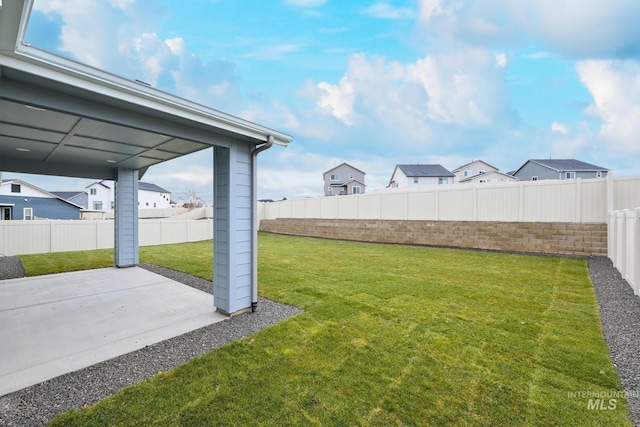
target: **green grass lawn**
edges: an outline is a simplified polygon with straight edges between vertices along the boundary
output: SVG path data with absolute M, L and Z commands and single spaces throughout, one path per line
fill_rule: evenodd
M 394 245 L 372 244 L 260 234 L 260 295 L 303 308 L 305 312 L 241 341 L 237 341 L 86 408 L 63 414 L 52 425 L 238 425 L 242 424 L 295 425 L 630 425 L 624 397 L 616 398 L 615 409 L 589 409 L 589 399 L 574 393 L 618 392 L 622 390 L 602 336 L 596 300 L 584 260 Z M 141 248 L 141 262 L 152 262 L 211 279 L 211 241 L 191 244 Z M 21 257 L 29 274 L 109 264 L 109 251 L 101 253 L 55 254 Z

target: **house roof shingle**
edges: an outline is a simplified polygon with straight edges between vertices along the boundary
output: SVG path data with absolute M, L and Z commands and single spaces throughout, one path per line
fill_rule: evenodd
M 83 191 L 51 191 L 50 193 L 55 195 L 63 199 L 68 200 L 72 198 L 82 194 L 87 194 Z
M 171 192 L 167 190 L 162 188 L 155 184 L 140 181 L 139 184 L 139 190 L 153 191 L 156 192 L 165 193 L 169 193 Z
M 344 165 L 349 167 L 365 175 L 367 174 L 363 171 L 345 162 L 342 163 L 334 167 L 323 173 L 323 176 L 325 176 L 329 173 L 339 168 Z
M 465 168 L 475 163 L 480 162 L 481 162 L 497 171 L 499 171 L 499 169 L 492 165 L 482 160 L 472 160 L 472 161 L 457 168 L 453 170 L 454 173 L 460 171 Z
M 534 162 L 547 167 L 561 172 L 566 171 L 608 171 L 608 169 L 595 165 L 574 159 L 530 159 L 529 162 Z
M 438 164 L 415 164 L 411 165 L 396 165 L 407 177 L 454 177 L 454 174 L 442 166 Z

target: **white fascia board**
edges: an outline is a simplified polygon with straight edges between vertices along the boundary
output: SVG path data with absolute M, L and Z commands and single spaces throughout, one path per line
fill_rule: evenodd
M 283 133 L 161 91 L 84 64 L 71 60 L 31 46 L 23 42 L 28 22 L 33 0 L 24 0 L 24 4 L 14 52 L 0 52 L 0 64 L 12 68 L 58 82 L 121 100 L 139 106 L 166 113 L 220 129 L 262 142 L 267 142 L 269 136 L 273 136 L 275 144 L 286 146 L 294 137 Z

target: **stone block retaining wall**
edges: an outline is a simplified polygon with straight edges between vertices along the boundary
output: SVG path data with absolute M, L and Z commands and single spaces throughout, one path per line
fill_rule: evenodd
M 381 220 L 302 219 L 288 219 L 262 220 L 260 224 L 261 231 L 283 234 L 369 242 L 393 243 L 493 250 L 516 252 L 581 256 L 607 256 L 607 225 L 603 223 L 569 223 L 559 222 L 553 223 L 449 221 Z

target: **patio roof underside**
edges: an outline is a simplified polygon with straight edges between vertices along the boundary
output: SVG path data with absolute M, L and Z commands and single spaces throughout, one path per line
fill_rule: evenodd
M 134 169 L 143 172 L 152 165 L 216 145 L 229 146 L 231 140 L 240 141 L 238 134 L 189 121 L 183 118 L 50 80 L 6 67 L 0 67 L 0 170 L 16 172 L 108 179 L 114 179 L 117 168 Z M 244 138 L 247 142 L 255 144 L 262 142 L 251 138 Z

